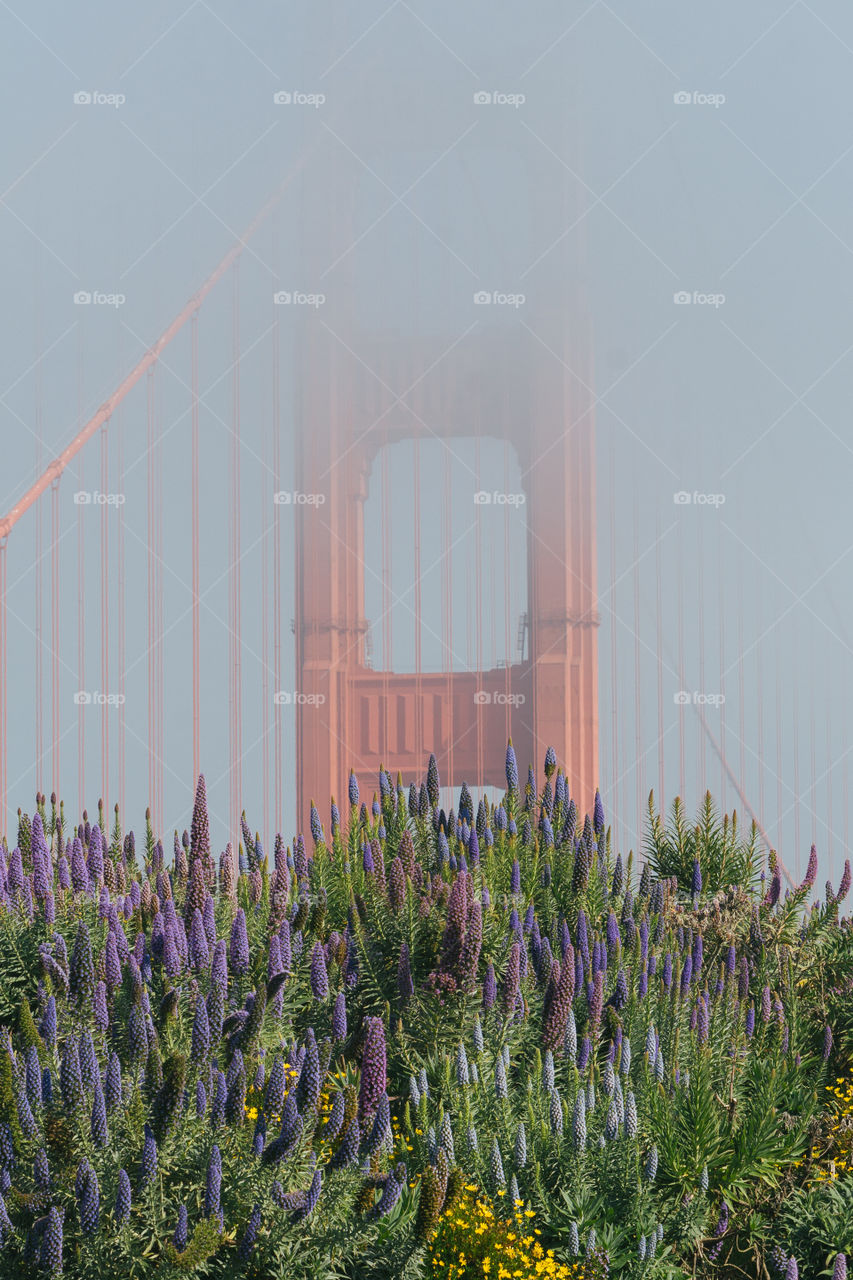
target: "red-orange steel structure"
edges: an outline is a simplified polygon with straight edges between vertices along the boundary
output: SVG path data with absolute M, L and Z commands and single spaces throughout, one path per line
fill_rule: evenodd
M 322 504 L 301 503 L 296 510 L 297 799 L 299 822 L 306 823 L 310 801 L 345 795 L 349 766 L 421 776 L 425 746 L 435 751 L 444 784 L 503 785 L 501 741 L 509 724 L 520 762 L 538 762 L 548 744 L 555 747 L 580 808 L 589 808 L 598 782 L 597 613 L 595 587 L 594 454 L 591 397 L 541 345 L 520 343 L 516 333 L 486 332 L 460 344 L 451 369 L 437 367 L 447 344 L 436 340 L 384 339 L 360 342 L 357 360 L 319 324 L 307 339 L 301 366 L 306 371 L 298 417 L 305 429 L 297 432 L 297 488 L 302 495 L 324 495 Z M 489 671 L 399 672 L 386 670 L 372 670 L 365 659 L 364 507 L 374 463 L 384 446 L 400 440 L 436 436 L 446 441 L 470 435 L 477 420 L 489 424 L 488 435 L 513 445 L 522 471 L 528 527 L 529 659 Z M 418 412 L 387 388 L 418 384 Z M 577 368 L 587 367 L 580 333 L 564 356 Z M 478 740 L 490 746 L 478 753 Z M 381 383 L 371 372 L 382 369 Z

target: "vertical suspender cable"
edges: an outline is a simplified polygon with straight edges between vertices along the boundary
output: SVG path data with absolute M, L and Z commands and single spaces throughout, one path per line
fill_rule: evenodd
M 816 795 L 817 782 L 816 773 L 816 729 L 815 680 L 814 673 L 816 664 L 812 661 L 809 665 L 809 708 L 810 712 L 809 727 L 810 759 L 810 794 L 811 842 L 816 844 L 819 839 L 817 816 Z M 809 652 L 814 654 L 815 648 L 814 622 L 810 615 L 809 624 Z
M 422 607 L 421 586 L 421 494 L 420 439 L 416 432 L 413 441 L 413 481 L 414 491 L 413 514 L 414 536 L 414 601 L 415 605 L 414 644 L 416 690 L 415 705 L 414 744 L 416 753 L 424 749 L 423 735 L 424 729 L 422 681 L 422 632 L 421 611 Z
M 782 676 L 781 649 L 781 629 L 777 627 L 776 631 L 775 654 L 775 681 L 776 695 L 775 699 L 776 721 L 776 745 L 777 803 L 776 848 L 781 849 L 784 845 L 782 826 L 783 800 L 783 753 L 782 749 L 783 733 L 782 710 Z M 797 873 L 800 868 L 796 865 Z
M 726 663 L 726 638 L 724 573 L 722 573 L 722 547 L 721 543 L 717 553 L 717 571 L 719 575 L 720 610 L 720 693 L 722 700 L 720 704 L 720 804 L 724 814 L 726 807 L 726 786 L 729 781 L 729 773 L 726 766 L 726 679 L 725 675 Z
M 232 832 L 237 834 L 241 809 L 242 783 L 242 765 L 241 608 L 240 554 L 241 538 L 240 515 L 241 486 L 240 481 L 240 368 L 239 311 L 239 260 L 234 265 L 232 278 L 233 284 L 233 449 L 232 494 L 233 528 L 232 543 L 233 649 L 234 653 L 232 701 L 233 715 L 232 742 Z
M 677 569 L 678 575 L 677 598 L 678 626 L 678 658 L 679 678 L 682 698 L 685 693 L 684 646 L 684 583 L 683 538 L 679 536 Z M 679 731 L 679 797 L 685 802 L 685 713 L 683 701 L 679 701 L 678 717 Z
M 148 371 L 146 380 L 147 450 L 147 656 L 148 686 L 148 803 L 156 822 L 156 778 L 155 711 L 156 689 L 155 644 L 155 473 L 154 444 L 154 365 Z
M 106 502 L 102 500 L 100 530 L 101 543 L 100 624 L 101 671 L 101 688 L 102 696 L 110 693 L 109 662 L 109 579 L 108 536 L 109 532 L 107 515 L 109 508 Z M 109 713 L 111 706 L 104 697 L 102 702 L 101 791 L 105 814 L 108 810 L 109 736 Z M 108 418 L 100 429 L 101 497 L 109 492 L 108 441 L 107 432 L 109 424 Z
M 745 712 L 744 645 L 744 607 L 743 584 L 743 557 L 739 555 L 737 575 L 738 609 L 738 699 L 739 703 L 738 712 L 739 736 L 739 779 L 741 786 L 745 786 L 745 764 L 746 742 Z
M 658 783 L 659 789 L 658 812 L 665 813 L 664 774 L 664 711 L 663 688 L 663 646 L 661 546 L 660 519 L 658 515 L 656 534 L 656 619 L 657 641 L 657 687 L 658 709 Z
M 611 795 L 609 799 L 609 809 L 613 814 L 617 832 L 620 819 L 622 823 L 622 834 L 624 839 L 624 820 L 619 803 L 619 776 L 618 681 L 618 668 L 616 618 L 613 597 L 616 581 L 616 462 L 615 431 L 610 432 L 609 465 L 610 541 L 610 636 L 611 764 Z M 618 836 L 615 844 L 620 847 Z
M 758 763 L 758 810 L 762 823 L 766 826 L 765 797 L 764 716 L 763 693 L 763 668 L 762 651 L 764 647 L 762 596 L 761 590 L 762 574 L 757 571 L 755 592 L 756 606 L 756 630 L 759 640 L 755 650 L 756 656 L 757 739 Z
M 275 692 L 281 691 L 282 664 L 281 591 L 281 528 L 280 523 L 281 505 L 274 502 L 273 517 L 273 607 L 274 613 L 273 628 L 274 644 Z M 273 474 L 274 492 L 278 494 L 280 487 L 280 415 L 279 411 L 280 387 L 279 307 L 274 306 L 272 338 L 273 344 L 273 402 L 272 411 L 273 451 Z M 283 772 L 281 707 L 276 701 L 274 705 L 275 767 L 275 829 L 277 833 L 281 832 L 283 823 L 282 802 L 282 790 Z M 277 255 L 273 263 L 277 268 Z
M 794 760 L 794 832 L 796 867 L 796 873 L 799 881 L 801 852 L 800 835 L 800 814 L 801 810 L 800 789 L 799 713 L 798 678 L 799 668 L 799 623 L 796 611 L 793 616 L 793 641 L 794 651 L 793 670 L 796 677 L 792 680 L 793 700 L 793 710 L 792 733 Z
M 193 735 L 193 785 L 195 786 L 201 770 L 200 759 L 200 625 L 199 592 L 200 584 L 199 523 L 199 402 L 198 337 L 198 310 L 191 317 L 191 394 L 192 398 L 191 421 L 191 511 L 192 533 L 192 681 Z
M 0 835 L 5 834 L 7 829 L 7 776 L 8 772 L 7 703 L 8 693 L 7 670 L 7 536 L 0 537 Z
M 117 507 L 117 631 L 118 690 L 120 697 L 118 712 L 118 801 L 122 818 L 126 823 L 126 599 L 126 557 L 124 519 L 124 504 Z M 123 406 L 118 406 L 117 435 L 118 439 L 117 470 L 119 492 L 124 493 L 124 453 Z
M 704 519 L 697 520 L 698 597 L 699 691 L 703 695 L 707 692 L 705 681 L 706 672 L 705 655 L 705 597 L 704 574 Z M 701 800 L 708 789 L 706 766 L 706 739 L 700 723 L 698 731 L 698 775 L 697 800 Z
M 78 617 L 78 694 L 86 693 L 85 658 L 85 558 L 84 527 L 84 507 L 82 503 L 78 505 L 77 517 L 78 569 L 77 583 Z M 81 697 L 78 702 L 78 810 L 82 811 L 85 805 L 85 706 Z M 78 408 L 78 425 L 82 424 L 83 394 L 82 359 L 82 327 L 79 332 L 77 358 Z M 80 474 L 82 483 L 82 459 L 81 457 Z
M 60 616 L 59 561 L 59 478 L 54 478 L 50 487 L 51 499 L 51 643 L 52 665 L 51 690 L 51 772 L 52 776 L 51 789 L 59 793 L 60 784 L 59 677 L 59 620 Z
M 262 698 L 261 715 L 262 737 L 262 812 L 264 841 L 268 840 L 270 831 L 269 819 L 270 781 L 269 775 L 270 697 L 269 664 L 270 648 L 269 625 L 269 577 L 271 518 L 268 490 L 268 479 L 270 467 L 270 417 L 264 412 L 263 417 L 262 473 L 261 540 L 261 674 Z
M 634 547 L 633 562 L 634 650 L 634 717 L 635 739 L 635 792 L 636 814 L 635 841 L 638 851 L 642 843 L 641 838 L 643 819 L 643 804 L 641 712 L 641 661 L 640 630 L 640 566 L 639 543 L 639 519 L 637 492 L 635 488 L 634 497 L 633 524 L 633 541 Z
M 832 734 L 831 717 L 832 703 L 831 696 L 828 689 L 826 701 L 826 720 L 825 733 L 827 770 L 826 774 L 827 796 L 827 802 L 826 806 L 828 830 L 827 836 L 828 844 L 829 880 L 833 880 L 834 866 L 834 849 L 835 835 L 833 817 L 833 798 L 832 775 L 834 758 L 832 752 Z M 828 654 L 827 657 L 827 664 L 824 669 L 828 669 Z
M 481 507 L 478 503 L 475 507 L 475 588 L 474 597 L 477 691 L 482 689 L 483 654 L 482 649 L 482 554 L 481 539 L 482 535 L 481 514 Z M 484 742 L 482 705 L 478 702 L 476 707 L 477 723 L 477 779 L 481 785 L 484 780 Z M 481 485 L 481 420 L 478 406 L 476 429 L 475 454 L 476 487 L 479 492 Z

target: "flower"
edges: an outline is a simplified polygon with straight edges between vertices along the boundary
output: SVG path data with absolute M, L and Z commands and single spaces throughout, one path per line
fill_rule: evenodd
M 41 1266 L 53 1276 L 58 1277 L 62 1275 L 63 1259 L 63 1213 L 55 1206 L 50 1207 L 40 1249 L 40 1258 Z
M 117 1222 L 122 1225 L 128 1221 L 131 1208 L 131 1184 L 127 1173 L 122 1167 L 118 1175 L 118 1185 L 115 1208 L 115 1214 Z
M 178 1218 L 175 1230 L 173 1236 L 173 1244 L 176 1251 L 180 1253 L 186 1249 L 188 1237 L 188 1212 L 185 1204 L 180 1204 L 178 1212 Z
M 387 1086 L 386 1067 L 386 1051 L 384 1027 L 381 1017 L 367 1017 L 365 1021 L 365 1037 L 362 1063 L 358 1110 L 361 1120 L 373 1116 L 379 1101 Z

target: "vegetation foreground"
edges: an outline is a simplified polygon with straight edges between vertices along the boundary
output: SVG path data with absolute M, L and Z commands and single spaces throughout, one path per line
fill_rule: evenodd
M 693 825 L 676 802 L 666 825 L 651 806 L 642 872 L 611 848 L 601 801 L 582 819 L 549 750 L 541 790 L 532 772 L 522 787 L 510 744 L 503 803 L 475 802 L 463 786 L 456 811 L 443 812 L 434 758 L 424 784 L 406 791 L 383 771 L 370 807 L 351 776 L 345 823 L 333 803 L 328 837 L 312 809 L 310 848 L 276 838 L 272 866 L 245 822 L 238 856 L 211 854 L 204 778 L 199 780 L 190 832 L 175 838 L 170 868 L 148 821 L 143 848 L 115 822 L 66 828 L 62 809 L 40 797 L 33 817 L 21 814 L 15 848 L 0 844 L 0 1265 L 3 1276 L 170 1277 L 517 1277 L 845 1277 L 853 1245 L 853 931 L 839 908 L 850 887 L 850 869 L 814 903 L 815 851 L 801 886 L 783 891 L 781 867 L 707 801 Z

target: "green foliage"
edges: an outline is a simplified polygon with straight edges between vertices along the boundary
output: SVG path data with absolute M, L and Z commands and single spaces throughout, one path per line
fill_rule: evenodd
M 405 792 L 385 788 L 379 817 L 357 810 L 306 858 L 296 848 L 237 877 L 233 891 L 214 892 L 205 915 L 226 947 L 244 912 L 249 968 L 230 961 L 220 989 L 211 966 L 186 940 L 186 859 L 168 873 L 147 817 L 143 867 L 123 867 L 122 827 L 116 813 L 108 874 L 139 880 L 140 902 L 108 919 L 97 882 L 86 893 L 54 886 L 55 922 L 17 890 L 0 903 L 0 1012 L 9 1034 L 0 1044 L 0 1117 L 15 1147 L 5 1204 L 13 1226 L 2 1245 L 6 1275 L 39 1276 L 38 1238 L 51 1203 L 64 1211 L 64 1268 L 74 1280 L 162 1277 L 427 1280 L 437 1240 L 464 1251 L 469 1224 L 463 1215 L 435 1234 L 464 1201 L 502 1220 L 494 1240 L 505 1241 L 514 1213 L 536 1217 L 530 1249 L 553 1250 L 558 1275 L 656 1280 L 686 1276 L 767 1278 L 774 1247 L 799 1258 L 801 1275 L 823 1273 L 841 1247 L 852 1252 L 850 1174 L 815 1186 L 815 1151 L 830 1128 L 827 1082 L 851 1059 L 852 934 L 835 898 L 807 908 L 810 883 L 774 901 L 765 891 L 756 831 L 747 837 L 707 799 L 693 824 L 676 801 L 667 827 L 651 805 L 646 860 L 639 869 L 618 857 L 605 828 L 570 821 L 567 797 L 552 769 L 547 788 L 471 810 L 480 850 L 472 849 L 468 826 L 408 811 Z M 123 1099 L 108 1111 L 106 1144 L 96 1124 L 94 1078 L 86 1066 L 84 1106 L 66 1103 L 61 1062 L 86 1031 L 92 1038 L 104 1089 L 109 1055 L 117 1055 Z M 82 925 L 89 933 L 97 982 L 108 983 L 107 938 L 114 931 L 122 969 L 96 1001 L 88 977 L 66 995 L 62 971 Z M 365 1080 L 378 1069 L 364 1032 L 367 1018 L 382 1019 L 391 1132 L 373 1134 Z M 265 1093 L 276 1059 L 300 1108 L 298 1132 L 277 1146 L 284 1107 Z M 100 1191 L 98 1229 L 87 1231 L 74 1187 L 84 1158 L 95 1171 Z M 193 1038 L 200 998 L 210 1018 L 224 1014 L 223 1035 L 201 1049 Z M 215 1145 L 223 1166 L 219 1204 L 209 1207 L 207 1185 Z M 130 1177 L 132 1200 L 126 1223 L 115 1208 L 121 1168 Z M 349 1164 L 340 1153 L 360 1111 L 360 1145 Z M 189 1215 L 189 1238 L 179 1250 L 172 1241 L 181 1205 Z M 55 863 L 61 820 L 52 812 L 44 826 Z M 561 977 L 578 967 L 576 989 L 556 1008 Z M 327 984 L 311 985 L 316 942 L 324 955 Z M 35 1182 L 34 1160 L 43 1148 L 49 1164 L 49 1187 Z M 50 996 L 57 1002 L 57 1044 L 43 1029 Z M 38 1088 L 32 1051 L 53 1082 L 49 1101 Z M 156 1168 L 142 1176 L 145 1137 L 156 1143 Z M 333 1029 L 338 994 L 345 996 L 347 1033 Z M 316 1171 L 323 1176 L 317 1204 L 304 1208 Z M 404 867 L 403 886 L 388 890 L 395 857 Z M 344 1116 L 335 1134 L 328 1119 L 339 1096 Z M 495 970 L 496 1000 L 483 991 L 488 966 Z M 282 946 L 291 949 L 285 973 L 274 971 Z M 514 979 L 510 961 L 514 942 L 524 963 Z M 226 1073 L 226 1096 L 216 1106 L 219 1069 Z M 405 1186 L 388 1182 L 405 1161 Z M 508 1205 L 513 1184 L 524 1207 Z

